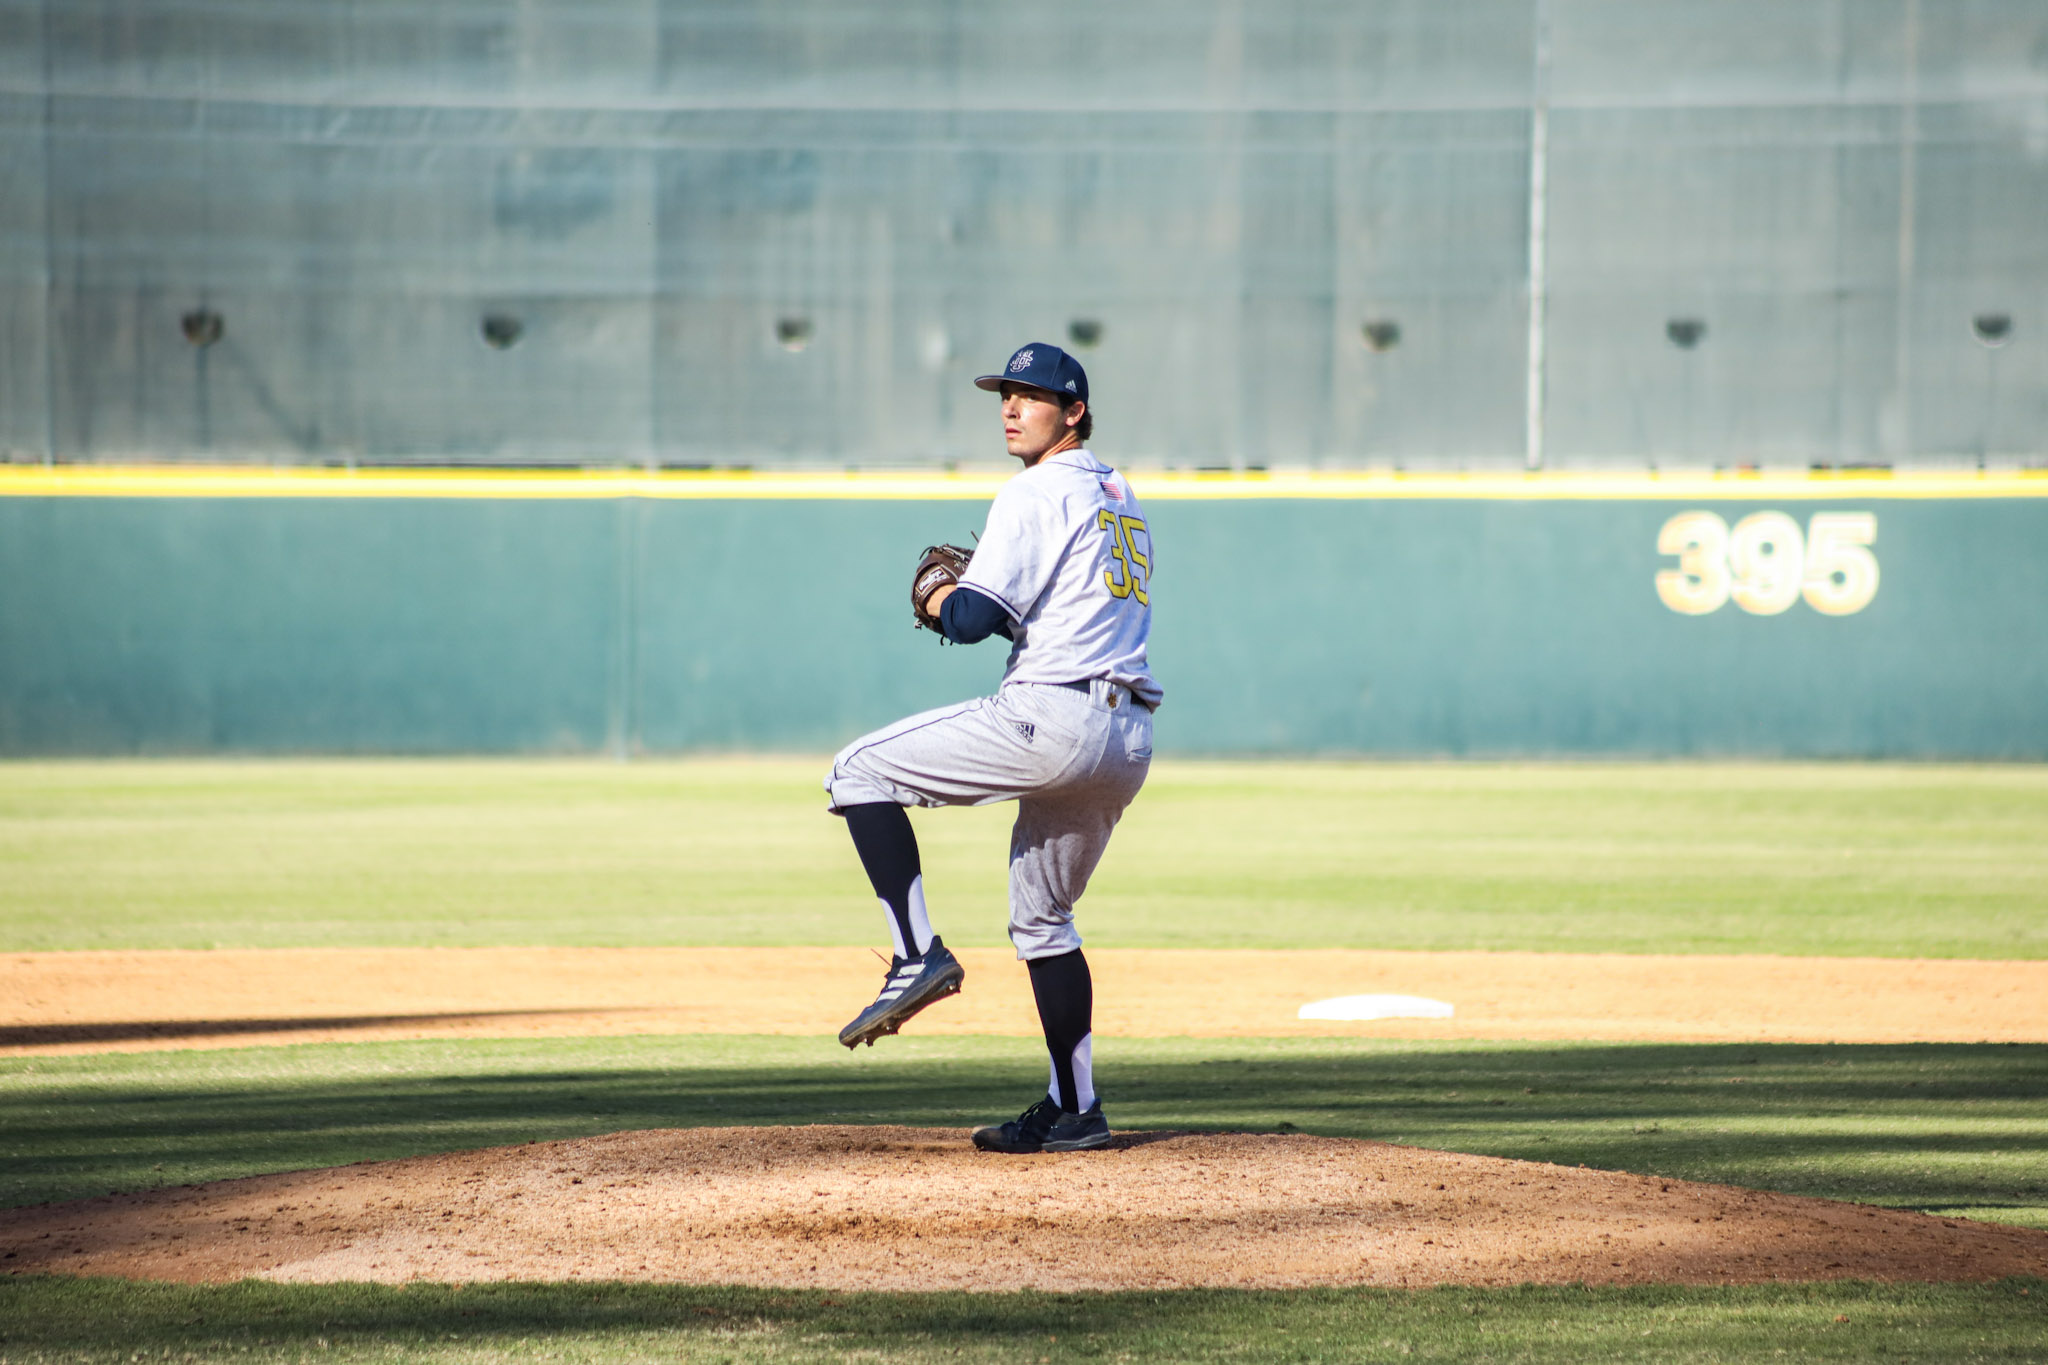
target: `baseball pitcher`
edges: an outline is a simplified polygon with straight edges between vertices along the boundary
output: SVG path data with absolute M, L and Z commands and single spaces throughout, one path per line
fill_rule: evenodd
M 832 811 L 842 816 L 887 918 L 895 953 L 879 995 L 838 1036 L 850 1048 L 896 1031 L 917 1012 L 961 988 L 965 970 L 930 927 L 915 836 L 904 807 L 1019 803 L 1009 853 L 1009 937 L 1027 967 L 1050 1055 L 1049 1092 L 1014 1121 L 975 1130 L 976 1146 L 998 1152 L 1070 1151 L 1107 1145 L 1111 1135 L 1091 1074 L 1092 984 L 1073 914 L 1117 822 L 1146 779 L 1152 751 L 1152 716 L 1163 695 L 1147 664 L 1153 546 L 1147 519 L 1127 480 L 1085 448 L 1092 429 L 1087 376 L 1079 363 L 1058 347 L 1034 342 L 1013 353 L 1003 374 L 980 376 L 976 387 L 999 394 L 1007 448 L 1025 467 L 997 493 L 976 548 L 931 547 L 912 574 L 912 608 L 919 624 L 963 645 L 1001 634 L 1013 644 L 996 694 L 916 715 L 854 741 L 838 754 L 825 781 Z

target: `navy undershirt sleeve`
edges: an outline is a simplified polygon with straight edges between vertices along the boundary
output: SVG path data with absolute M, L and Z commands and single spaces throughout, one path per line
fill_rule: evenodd
M 1009 615 L 1005 608 L 991 597 L 965 585 L 956 587 L 941 605 L 939 615 L 942 635 L 956 644 L 975 644 L 994 633 L 1012 639 Z

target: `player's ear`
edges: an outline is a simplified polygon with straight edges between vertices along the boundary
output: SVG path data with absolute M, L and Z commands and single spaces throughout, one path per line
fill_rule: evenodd
M 1071 428 L 1078 426 L 1086 412 L 1086 402 L 1077 399 L 1065 409 L 1064 419 L 1067 426 Z

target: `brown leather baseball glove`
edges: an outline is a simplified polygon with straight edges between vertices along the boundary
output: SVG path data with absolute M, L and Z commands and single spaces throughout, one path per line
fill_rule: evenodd
M 911 601 L 916 626 L 935 631 L 941 629 L 937 615 L 928 609 L 926 604 L 937 589 L 957 583 L 971 561 L 973 551 L 950 544 L 929 546 L 924 550 L 914 572 L 911 588 Z

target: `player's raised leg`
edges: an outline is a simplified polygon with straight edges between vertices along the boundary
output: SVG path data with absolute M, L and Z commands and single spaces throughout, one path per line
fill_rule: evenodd
M 896 957 L 906 959 L 922 958 L 934 938 L 925 904 L 918 846 L 906 810 L 890 801 L 852 805 L 841 812 L 855 847 L 885 914 Z
M 839 1033 L 841 1043 L 850 1048 L 898 1030 L 903 1023 L 928 1005 L 960 990 L 965 970 L 931 929 L 924 901 L 919 853 L 906 810 L 893 802 L 870 802 L 847 806 L 840 810 L 874 890 L 886 914 L 895 952 L 878 998 Z
M 915 715 L 855 741 L 838 755 L 825 781 L 832 810 L 843 815 L 875 891 L 886 907 L 895 954 L 877 998 L 840 1032 L 840 1042 L 851 1048 L 895 1032 L 921 1009 L 960 990 L 965 970 L 929 927 L 915 836 L 903 807 L 984 804 L 1013 797 L 1054 781 L 1075 759 L 1070 745 L 1021 734 L 1009 718 L 1009 709 L 993 699 L 980 699 Z M 1073 703 L 1085 700 L 1069 691 L 1062 696 Z

